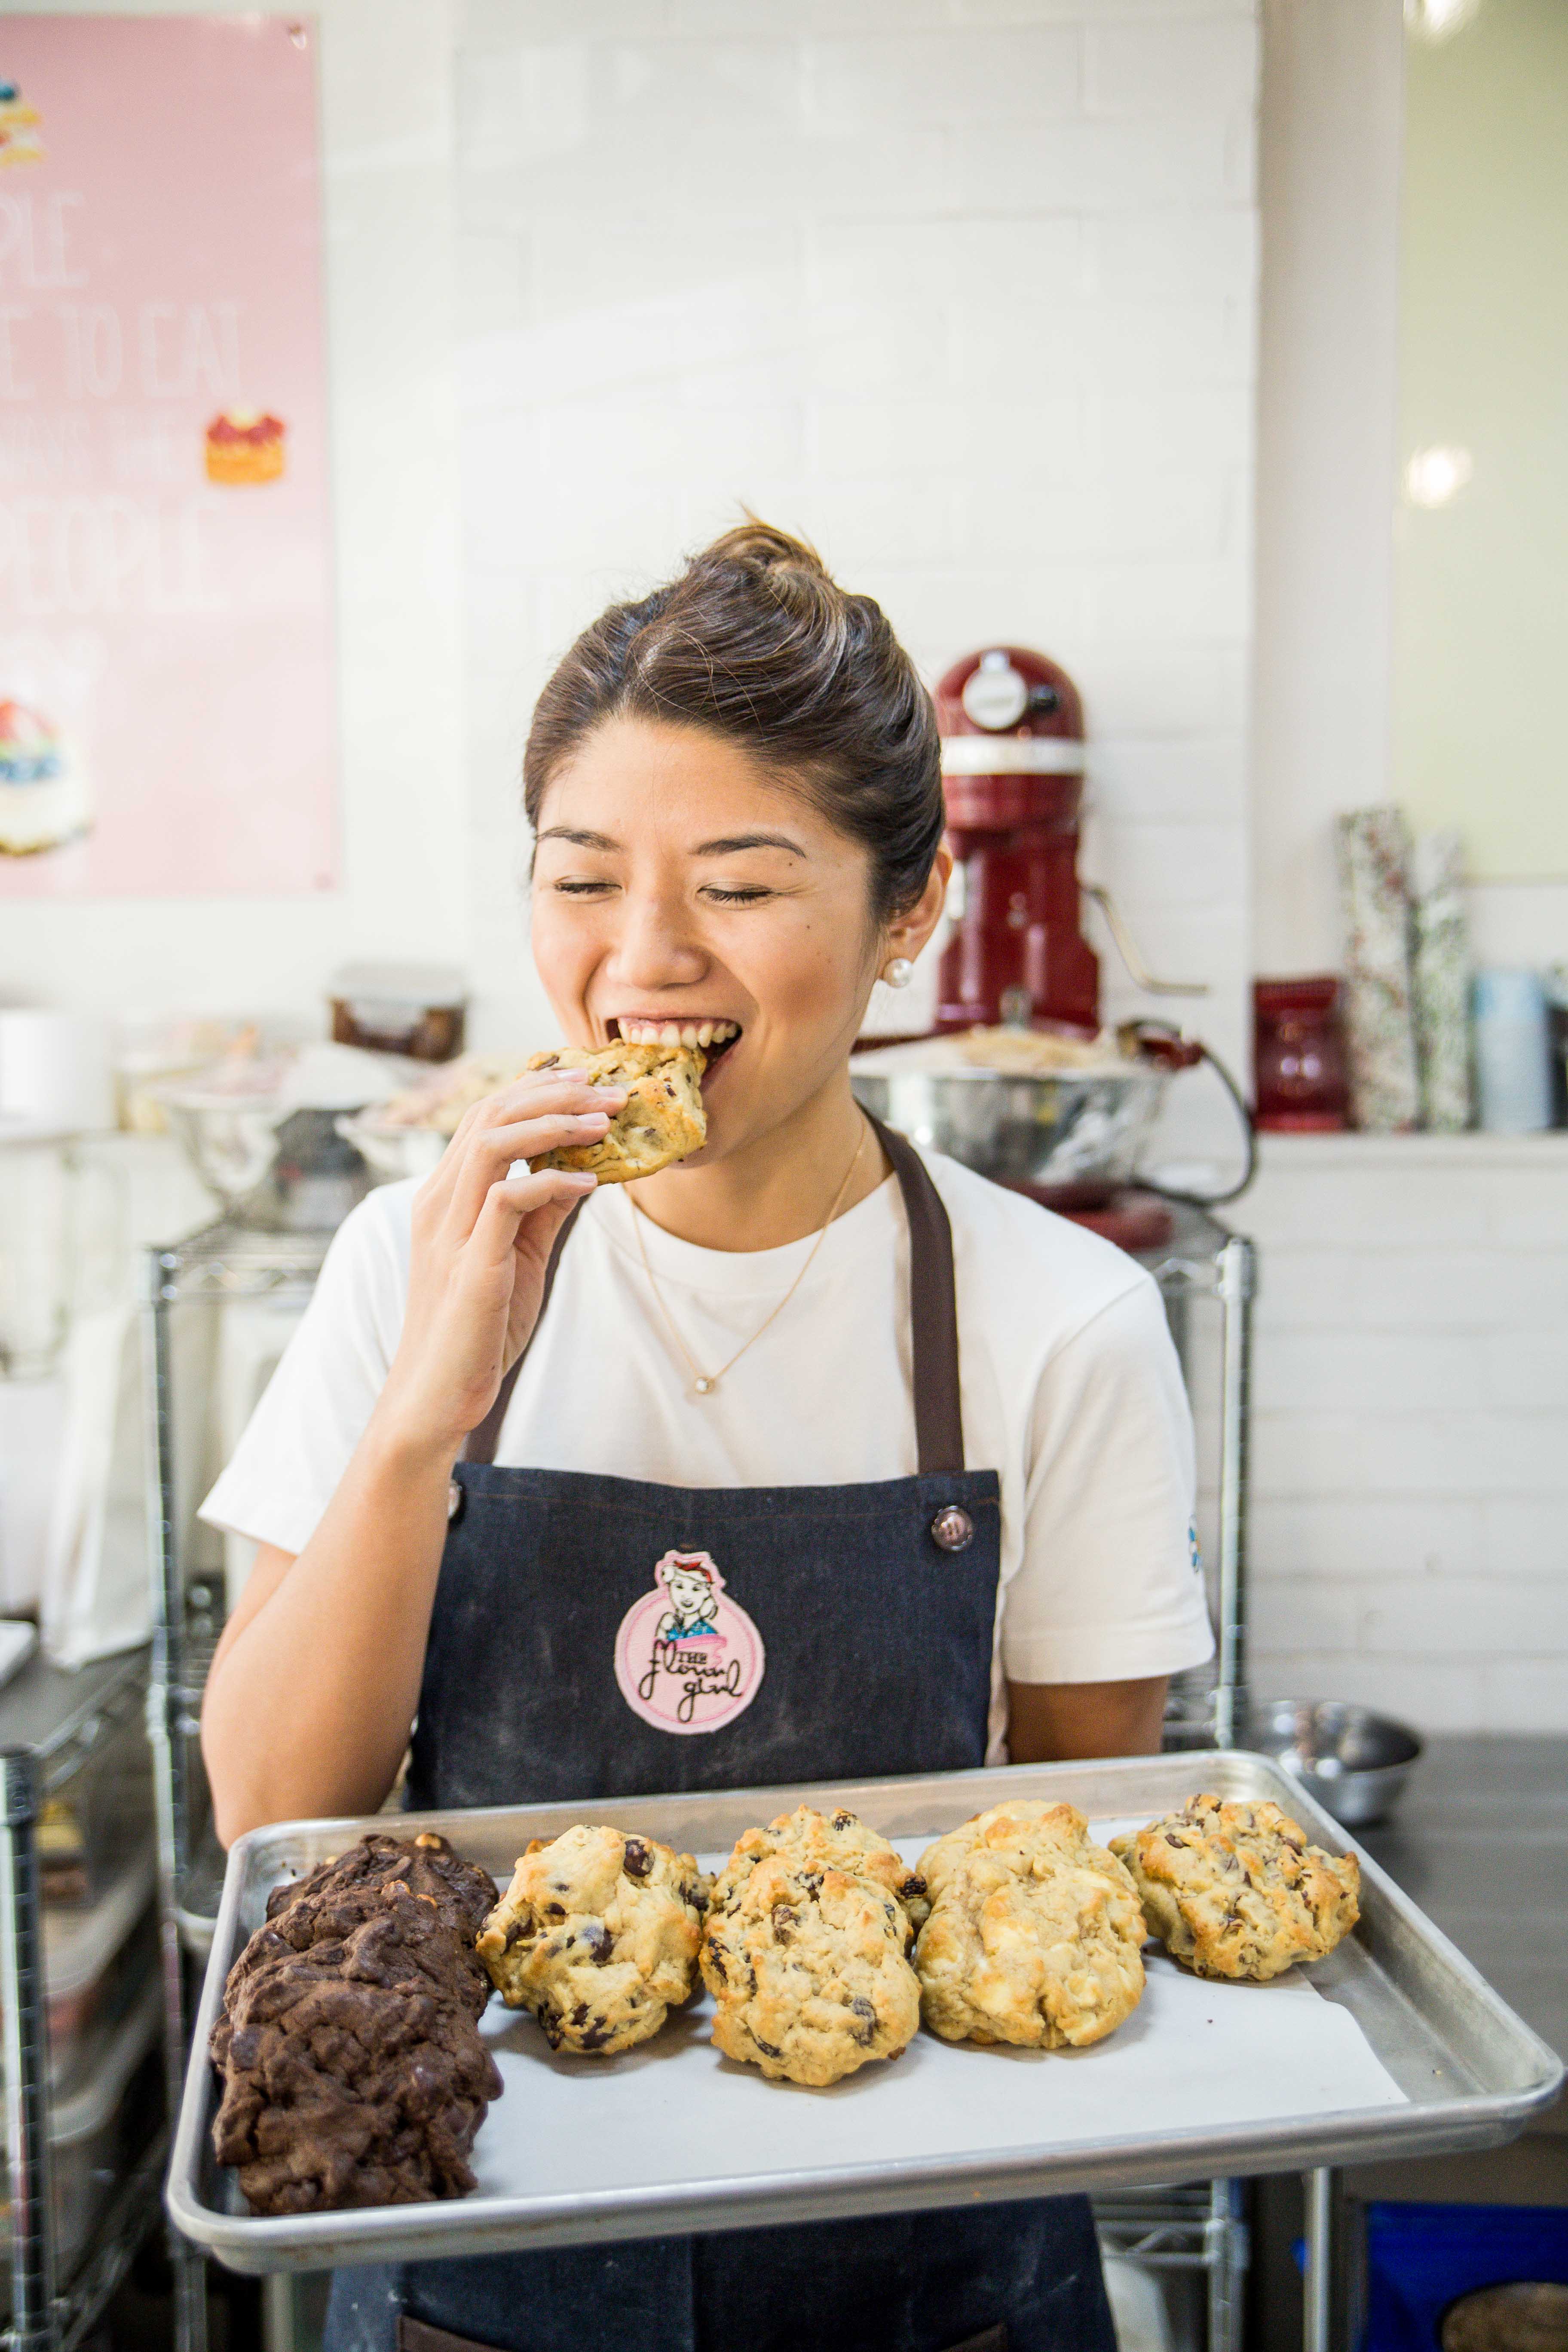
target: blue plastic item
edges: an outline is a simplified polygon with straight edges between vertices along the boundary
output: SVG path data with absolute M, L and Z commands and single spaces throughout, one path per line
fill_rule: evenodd
M 1461 2296 L 1482 2287 L 1517 2281 L 1568 2283 L 1568 2209 L 1372 2202 L 1366 2210 L 1367 2322 L 1361 2352 L 1436 2352 L 1443 2314 Z

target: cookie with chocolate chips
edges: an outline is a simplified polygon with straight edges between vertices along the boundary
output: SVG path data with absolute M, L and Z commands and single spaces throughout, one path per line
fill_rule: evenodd
M 552 2047 L 584 2054 L 612 2055 L 649 2039 L 696 1989 L 696 1964 L 709 1883 L 692 1858 L 652 1839 L 603 1826 L 574 1826 L 549 1843 L 535 1839 L 519 1860 L 510 1885 L 484 1924 L 476 1948 L 507 2005 L 531 2010 Z
M 911 1906 L 924 1916 L 924 1885 L 885 1840 L 845 1809 L 828 1816 L 805 1806 L 743 1836 L 714 1884 L 701 1952 L 702 1975 L 717 2003 L 712 2041 L 726 2056 L 758 2066 L 765 2077 L 820 2087 L 838 2080 L 873 2059 L 896 2057 L 910 2042 L 920 2022 L 919 1987 L 908 1957 L 915 1937 Z
M 1178 1811 L 1110 1843 L 1137 1885 L 1149 1932 L 1163 1941 L 1170 1955 L 1205 1978 L 1261 1982 L 1331 1951 L 1359 1917 L 1359 1865 L 1353 1853 L 1339 1858 L 1309 1843 L 1300 1825 L 1273 1802 L 1227 1801 L 1203 1792 Z
M 631 1181 L 654 1173 L 698 1150 L 706 1139 L 706 1115 L 700 1086 L 707 1057 L 700 1046 L 618 1044 L 596 1051 L 563 1049 L 533 1055 L 526 1066 L 529 1070 L 557 1068 L 584 1071 L 590 1085 L 626 1087 L 628 1097 L 597 1143 L 555 1149 L 530 1161 L 531 1170 L 561 1169 L 593 1172 L 602 1184 Z

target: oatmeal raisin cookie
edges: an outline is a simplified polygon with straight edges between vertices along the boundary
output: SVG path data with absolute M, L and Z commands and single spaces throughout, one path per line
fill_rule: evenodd
M 1149 1932 L 1162 1938 L 1171 1955 L 1204 1977 L 1261 1982 L 1279 1975 L 1296 1963 L 1328 1955 L 1354 1925 L 1359 1915 L 1359 1866 L 1353 1853 L 1338 1858 L 1310 1843 L 1299 1824 L 1273 1802 L 1226 1801 L 1203 1792 L 1180 1811 L 1111 1843 L 1137 1884 Z
M 825 2087 L 875 2058 L 895 2058 L 908 2044 L 919 2025 L 919 1988 L 908 1956 L 915 1935 L 910 1905 L 923 1908 L 924 1886 L 888 1843 L 845 1809 L 827 1816 L 805 1807 L 742 1837 L 714 1884 L 701 1953 L 702 1976 L 717 2002 L 712 2041 L 726 2056 L 759 2066 L 765 2077 Z

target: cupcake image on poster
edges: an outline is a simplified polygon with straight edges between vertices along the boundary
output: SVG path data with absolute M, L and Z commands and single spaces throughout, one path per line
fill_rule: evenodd
M 16 83 L 0 78 L 0 167 L 40 161 L 44 154 L 39 117 L 36 110 L 25 101 Z
M 220 413 L 206 427 L 205 437 L 205 465 L 207 480 L 222 486 L 255 486 L 279 478 L 285 471 L 286 425 L 277 415 L 242 407 Z
M 10 698 L 0 698 L 0 856 L 30 856 L 54 849 L 80 837 L 91 828 L 90 799 L 83 769 L 62 731 L 39 711 Z

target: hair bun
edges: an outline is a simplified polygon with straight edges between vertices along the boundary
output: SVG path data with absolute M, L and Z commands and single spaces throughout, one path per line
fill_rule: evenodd
M 715 565 L 740 563 L 758 571 L 787 570 L 808 574 L 824 583 L 831 583 L 831 575 L 816 550 L 807 541 L 763 521 L 747 510 L 745 520 L 723 533 L 690 561 L 689 570 L 700 571 Z
M 869 853 L 869 912 L 878 926 L 920 901 L 946 825 L 939 740 L 931 699 L 877 603 L 839 588 L 812 545 L 742 509 L 745 519 L 691 558 L 679 576 L 637 601 L 612 606 L 580 636 L 540 695 L 524 756 L 525 810 L 536 827 L 543 793 L 559 767 L 595 727 L 615 717 L 707 730 L 749 752 L 772 776 L 789 776 L 837 829 Z

